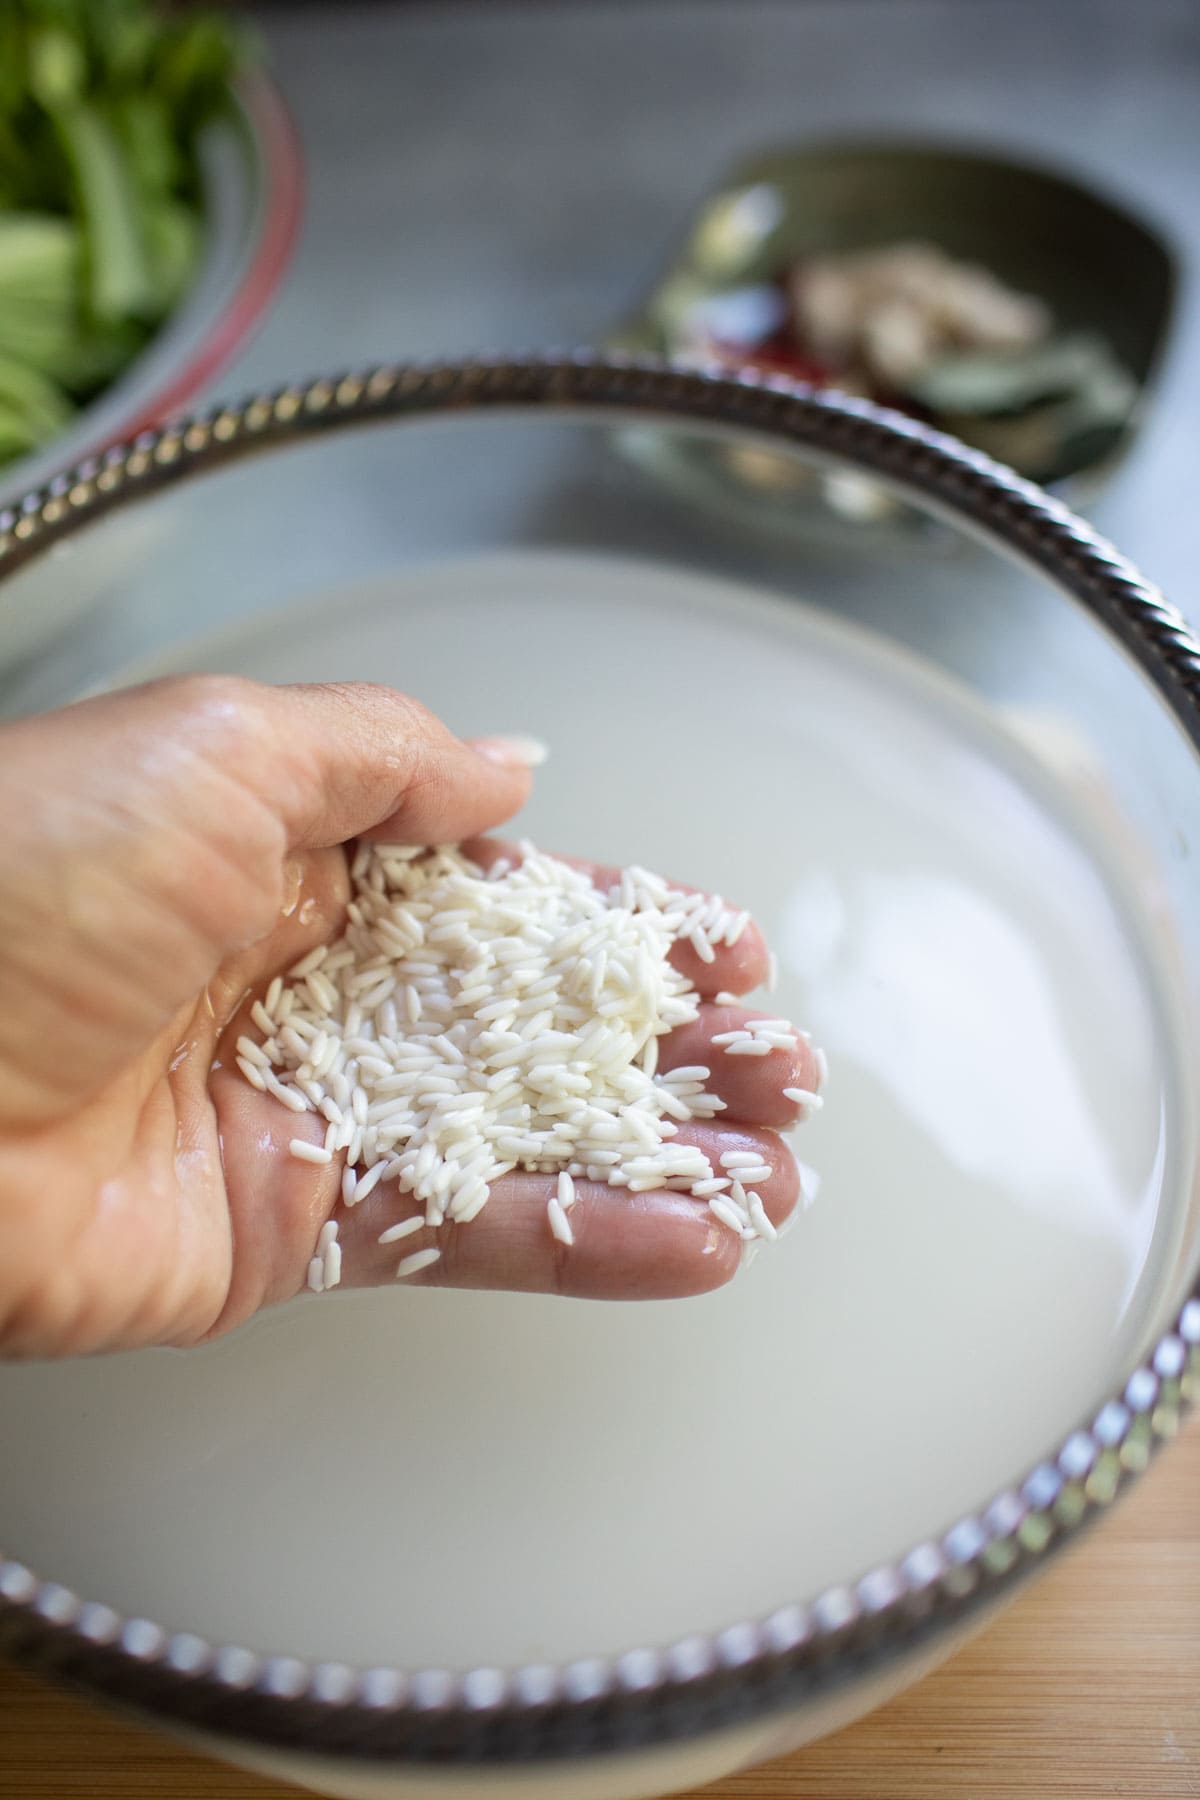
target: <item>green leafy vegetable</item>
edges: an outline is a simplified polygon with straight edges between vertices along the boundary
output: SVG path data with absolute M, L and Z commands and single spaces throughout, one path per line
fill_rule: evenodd
M 198 12 L 162 16 L 149 0 L 0 0 L 0 461 L 26 453 L 62 430 L 76 408 L 113 380 L 146 343 L 187 291 L 197 269 L 204 234 L 198 141 L 203 129 L 228 106 L 230 82 L 245 54 L 243 39 L 225 20 Z

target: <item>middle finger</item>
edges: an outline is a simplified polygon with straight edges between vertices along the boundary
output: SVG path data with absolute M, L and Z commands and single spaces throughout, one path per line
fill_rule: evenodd
M 658 1055 L 659 1075 L 686 1068 L 708 1068 L 703 1090 L 716 1096 L 725 1104 L 719 1121 L 729 1124 L 739 1122 L 781 1130 L 789 1129 L 820 1108 L 825 1060 L 800 1031 L 772 1015 L 735 1006 L 703 1003 L 698 1017 L 661 1038 Z M 762 1055 L 751 1047 L 756 1044 L 764 1047 Z

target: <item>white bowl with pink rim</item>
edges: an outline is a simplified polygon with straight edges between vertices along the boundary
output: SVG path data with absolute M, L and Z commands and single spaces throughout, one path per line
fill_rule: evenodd
M 0 515 L 60 473 L 191 407 L 227 366 L 263 318 L 285 276 L 298 233 L 303 201 L 303 166 L 298 137 L 282 95 L 263 70 L 241 76 L 231 92 L 229 111 L 208 127 L 199 146 L 206 239 L 195 281 L 177 309 L 123 373 L 79 413 L 66 432 L 39 451 L 0 466 Z M 88 580 L 73 581 L 65 568 L 50 565 L 36 596 L 19 609 L 0 603 L 0 672 L 21 667 L 69 629 L 88 609 L 119 589 L 126 559 L 111 542 L 105 546 L 105 581 L 96 570 Z

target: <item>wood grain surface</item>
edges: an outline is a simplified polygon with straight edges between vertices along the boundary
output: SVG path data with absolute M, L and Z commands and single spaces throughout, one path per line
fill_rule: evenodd
M 968 1648 L 925 1682 L 851 1728 L 780 1761 L 705 1789 L 707 1800 L 1057 1800 L 1177 1800 L 1200 1797 L 1200 1425 L 1195 1420 L 1114 1514 Z M 0 1667 L 0 1795 L 15 1800 L 284 1800 L 298 1791 L 207 1762 L 161 1738 L 131 1728 L 26 1676 Z

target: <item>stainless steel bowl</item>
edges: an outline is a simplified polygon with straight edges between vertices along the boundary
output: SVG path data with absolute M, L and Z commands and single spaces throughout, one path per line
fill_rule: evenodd
M 208 625 L 272 606 L 290 591 L 493 545 L 602 545 L 807 594 L 923 657 L 996 704 L 1047 709 L 1090 748 L 1113 829 L 1134 834 L 1164 939 L 1169 939 L 1190 1067 L 1200 1062 L 1200 907 L 1191 860 L 1200 839 L 1200 643 L 1155 588 L 1061 503 L 959 444 L 869 405 L 776 382 L 712 379 L 640 362 L 556 356 L 380 369 L 294 385 L 144 436 L 51 482 L 0 517 L 0 594 L 17 610 L 55 562 L 86 570 L 106 544 L 157 521 L 105 629 L 78 644 L 55 678 L 64 692 L 202 617 Z M 1184 1133 L 1182 1197 L 1160 1303 L 1115 1389 L 1099 1387 L 1085 1416 L 1063 1417 L 1059 1439 L 952 1525 L 877 1568 L 846 1568 L 843 1583 L 820 1594 L 781 1593 L 775 1611 L 672 1644 L 556 1667 L 506 1671 L 362 1670 L 220 1645 L 111 1610 L 102 1591 L 78 1594 L 22 1564 L 19 1541 L 0 1546 L 0 1646 L 7 1654 L 204 1739 L 230 1756 L 348 1795 L 416 1794 L 435 1767 L 457 1796 L 506 1774 L 525 1793 L 626 1795 L 662 1792 L 789 1747 L 851 1717 L 928 1667 L 1112 1502 L 1174 1432 L 1200 1385 L 1200 1231 L 1195 1134 Z M 671 436 L 720 440 L 868 475 L 984 549 L 967 578 L 960 562 L 901 573 L 870 555 L 792 541 L 785 547 L 678 505 L 612 451 L 612 434 L 636 422 Z

